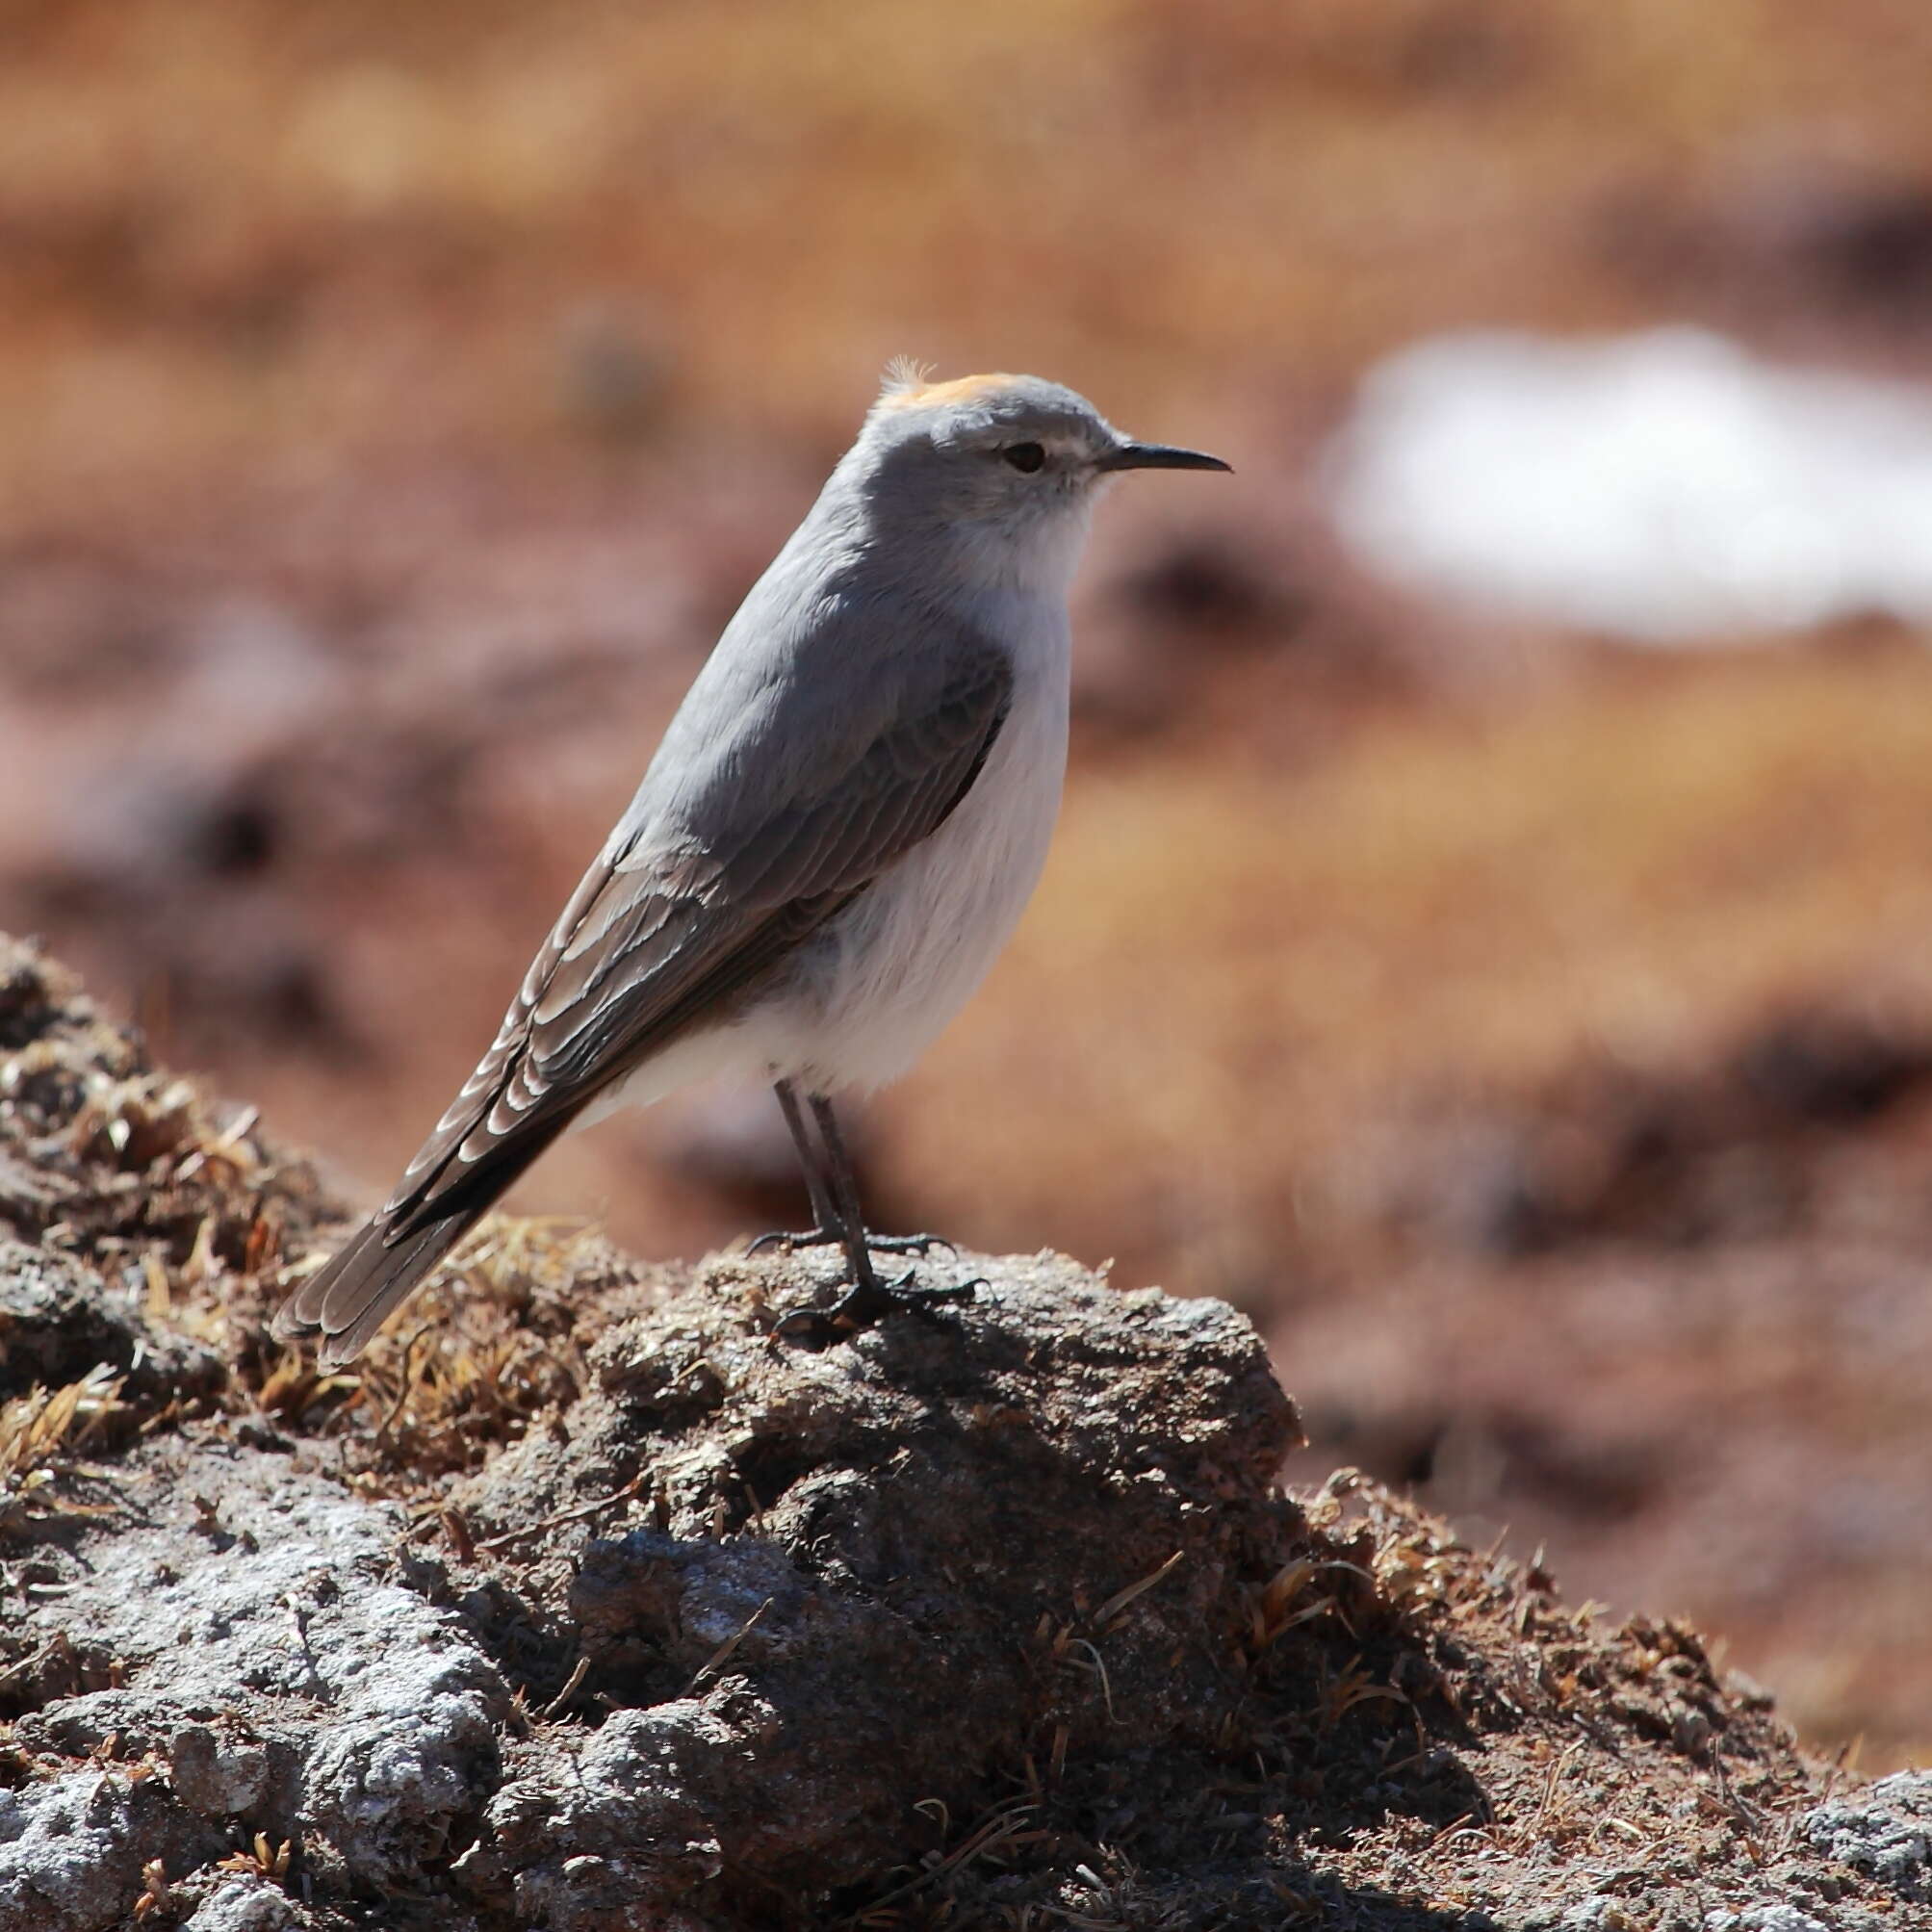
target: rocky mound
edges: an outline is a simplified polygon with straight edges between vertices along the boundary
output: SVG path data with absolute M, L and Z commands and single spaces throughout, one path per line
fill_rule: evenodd
M 32 949 L 6 947 L 0 977 L 0 1932 L 91 1932 L 108 1926 L 603 1928 L 1475 1926 L 1771 1932 L 1905 1923 L 1932 1895 L 1932 1779 L 1861 1787 L 1802 1759 L 1760 1692 L 1720 1678 L 1693 1632 L 1565 1608 L 1543 1574 L 1462 1546 L 1450 1529 L 1345 1471 L 1308 1494 L 1277 1486 L 1296 1421 L 1247 1322 L 1220 1303 L 1117 1291 L 1064 1259 L 934 1258 L 986 1277 L 972 1303 L 818 1348 L 775 1331 L 779 1314 L 827 1290 L 831 1264 L 806 1254 L 649 1271 L 567 1229 L 498 1221 L 353 1375 L 323 1376 L 266 1340 L 265 1312 L 325 1243 L 336 1212 L 304 1166 L 146 1058 Z

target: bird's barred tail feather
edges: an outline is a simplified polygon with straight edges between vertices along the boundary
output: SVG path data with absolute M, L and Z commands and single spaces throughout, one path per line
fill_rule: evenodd
M 390 1246 L 386 1215 L 374 1218 L 315 1275 L 299 1287 L 274 1318 L 270 1327 L 278 1338 L 289 1340 L 321 1332 L 318 1359 L 322 1368 L 340 1367 L 360 1352 L 387 1317 L 480 1219 L 480 1209 L 441 1219 Z
M 526 1131 L 514 1147 L 496 1146 L 494 1159 L 464 1175 L 462 1183 L 438 1198 L 425 1199 L 420 1189 L 394 1199 L 363 1224 L 323 1268 L 296 1288 L 271 1321 L 271 1332 L 283 1341 L 320 1334 L 318 1360 L 323 1368 L 341 1367 L 360 1353 L 386 1319 L 462 1239 L 569 1122 L 567 1117 Z

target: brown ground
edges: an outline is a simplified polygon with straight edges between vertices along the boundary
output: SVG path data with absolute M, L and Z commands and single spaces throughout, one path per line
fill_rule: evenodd
M 443 1104 L 723 615 L 795 516 L 891 351 L 1067 375 L 1133 425 L 1224 451 L 1237 479 L 1148 479 L 1111 505 L 1082 597 L 1081 737 L 1062 837 L 1035 912 L 979 1004 L 867 1124 L 880 1217 L 999 1250 L 1048 1246 L 1252 1311 L 1307 1410 L 1311 1475 L 1342 1456 L 1408 1482 L 1619 1611 L 1692 1612 L 1823 1746 L 1865 1737 L 1867 1765 L 1932 1751 L 1924 1257 L 1932 1176 L 1932 657 L 1878 626 L 1737 657 L 1656 660 L 1396 606 L 1336 560 L 1310 511 L 1304 463 L 1365 360 L 1414 333 L 1474 320 L 1594 328 L 1693 314 L 1774 350 L 1914 369 L 1932 293 L 1931 23 L 1916 6 L 1506 4 L 988 6 L 932 37 L 896 8 L 751 5 L 686 11 L 81 2 L 0 9 L 0 919 L 47 933 L 183 1064 L 207 1069 L 374 1191 Z M 683 1254 L 796 1212 L 765 1103 L 724 1100 L 605 1130 L 546 1162 L 522 1204 L 597 1214 L 640 1253 Z

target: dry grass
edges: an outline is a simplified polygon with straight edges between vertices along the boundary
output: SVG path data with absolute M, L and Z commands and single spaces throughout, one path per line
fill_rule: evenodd
M 127 1410 L 117 1402 L 123 1380 L 103 1365 L 58 1390 L 34 1389 L 0 1404 L 0 1539 L 51 1523 L 110 1513 L 111 1506 L 80 1499 L 71 1491 L 72 1479 L 108 1479 L 111 1473 L 79 1460 L 80 1452 Z
M 35 1181 L 0 1199 L 0 1224 L 116 1280 L 142 1283 L 142 1314 L 155 1335 L 182 1335 L 211 1351 L 221 1404 L 235 1416 L 263 1415 L 345 1437 L 351 1465 L 366 1487 L 414 1493 L 477 1462 L 540 1408 L 569 1400 L 582 1369 L 572 1332 L 576 1295 L 634 1285 L 636 1273 L 579 1222 L 490 1217 L 412 1305 L 413 1324 L 382 1335 L 350 1373 L 319 1374 L 307 1351 L 281 1349 L 268 1338 L 265 1320 L 299 1276 L 320 1264 L 344 1224 L 303 1162 L 288 1159 L 262 1138 L 254 1111 L 219 1106 L 195 1086 L 150 1066 L 138 1041 L 101 1021 L 70 974 L 27 946 L 0 940 L 0 1170 Z M 99 1475 L 75 1456 L 104 1430 L 130 1416 L 151 1429 L 204 1404 L 179 1396 L 159 1413 L 119 1400 L 125 1378 L 102 1365 L 57 1390 L 35 1388 L 0 1405 L 0 1533 L 94 1510 L 61 1480 Z
M 1228 1923 L 1352 1922 L 1353 1914 L 1421 1929 L 1483 1912 L 1503 1922 L 1577 1900 L 1580 1869 L 1596 1869 L 1637 1925 L 1658 1922 L 1695 1900 L 1698 1870 L 1758 1872 L 1768 1896 L 1788 1893 L 1797 1820 L 1821 1789 L 1763 1704 L 1718 1679 L 1699 1636 L 1681 1623 L 1607 1620 L 1595 1607 L 1562 1604 L 1540 1570 L 1470 1548 L 1444 1524 L 1344 1472 L 1305 1500 L 1312 1533 L 1294 1562 L 1251 1590 L 1253 1626 L 1225 1661 L 1245 1687 L 1242 1718 L 1214 1777 L 1173 1765 L 1150 1767 L 1132 1806 L 1117 1808 L 1089 1767 L 1028 1759 L 1010 1797 L 966 1819 L 931 1807 L 938 1842 L 915 1871 L 883 1874 L 878 1891 L 835 1922 L 874 1932 L 910 1932 L 965 1922 L 1033 1932 L 1135 1932 L 1198 1923 L 1208 1903 L 1196 1871 L 1204 1858 Z
M 442 1478 L 477 1467 L 493 1447 L 515 1437 L 537 1411 L 565 1404 L 581 1385 L 584 1363 L 573 1332 L 577 1301 L 586 1290 L 631 1279 L 631 1271 L 591 1230 L 575 1222 L 490 1216 L 437 1272 L 403 1322 L 386 1330 L 349 1371 L 318 1377 L 307 1348 L 291 1349 L 276 1361 L 259 1391 L 262 1406 L 343 1438 L 366 1489 L 439 1494 Z M 326 1257 L 322 1247 L 282 1276 L 282 1287 Z

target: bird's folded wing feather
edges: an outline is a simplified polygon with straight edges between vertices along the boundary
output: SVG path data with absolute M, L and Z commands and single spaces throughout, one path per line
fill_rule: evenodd
M 757 736 L 711 762 L 709 789 L 633 824 L 634 810 L 580 885 L 526 977 L 492 1046 L 408 1169 L 382 1215 L 390 1244 L 478 1197 L 488 1200 L 589 1100 L 691 1024 L 755 985 L 885 869 L 938 829 L 971 786 L 996 738 L 1012 697 L 1011 658 L 987 639 L 956 632 L 942 649 L 899 664 L 897 680 L 866 692 L 845 755 L 826 754 L 826 737 L 841 721 L 789 716 L 782 701 L 762 718 Z M 812 733 L 811 759 L 787 757 L 787 730 Z M 760 775 L 790 768 L 797 779 L 759 782 Z

